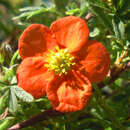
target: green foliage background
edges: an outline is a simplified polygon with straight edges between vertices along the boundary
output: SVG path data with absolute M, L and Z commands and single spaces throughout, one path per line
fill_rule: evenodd
M 90 29 L 90 39 L 94 39 L 99 41 L 103 43 L 106 47 L 110 53 L 111 59 L 111 71 L 110 75 L 102 83 L 104 87 L 96 87 L 101 84 L 93 84 L 94 91 L 91 99 L 89 103 L 83 110 L 78 112 L 70 113 L 57 117 L 53 118 L 49 117 L 48 119 L 38 123 L 35 125 L 23 129 L 28 130 L 104 130 L 130 130 L 130 75 L 129 71 L 130 55 L 130 0 L 0 0 L 0 130 L 6 130 L 13 125 L 19 122 L 29 119 L 31 116 L 39 114 L 41 112 L 52 108 L 46 96 L 35 101 L 32 96 L 20 88 L 17 87 L 16 72 L 18 65 L 21 61 L 17 49 L 17 45 L 18 39 L 23 30 L 28 26 L 33 23 L 39 23 L 48 26 L 54 21 L 59 18 L 66 16 L 71 15 L 77 16 L 85 19 L 87 14 L 90 13 L 94 16 L 87 22 Z

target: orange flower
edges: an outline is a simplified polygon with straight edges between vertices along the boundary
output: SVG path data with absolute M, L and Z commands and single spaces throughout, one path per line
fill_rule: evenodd
M 88 40 L 89 35 L 89 31 L 88 27 L 86 23 L 83 19 L 73 16 L 68 16 L 55 21 L 50 28 L 40 24 L 33 24 L 28 27 L 22 34 L 20 38 L 18 47 L 20 55 L 23 60 L 18 68 L 17 72 L 18 86 L 22 87 L 26 91 L 33 95 L 36 98 L 40 98 L 46 93 L 54 109 L 63 112 L 70 112 L 80 110 L 86 105 L 92 93 L 92 88 L 90 82 L 98 82 L 103 80 L 107 74 L 109 70 L 110 65 L 110 61 L 109 54 L 103 45 L 99 42 L 93 40 L 89 41 Z

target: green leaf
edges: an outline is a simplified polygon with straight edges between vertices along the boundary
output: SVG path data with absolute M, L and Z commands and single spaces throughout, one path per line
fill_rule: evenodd
M 25 12 L 21 14 L 12 18 L 12 20 L 15 20 L 27 17 L 30 13 L 31 12 Z
M 111 23 L 111 16 L 107 14 L 109 14 L 108 11 L 106 15 L 106 9 L 102 8 L 101 7 L 96 5 L 91 2 L 88 2 L 87 0 L 86 5 L 87 7 L 90 12 L 92 12 L 96 17 L 97 15 L 97 17 L 100 21 L 101 22 L 103 23 L 104 27 L 108 27 L 106 28 L 110 30 L 109 31 L 113 34 L 113 29 Z
M 118 6 L 119 0 L 112 0 L 112 3 L 115 8 L 118 9 Z
M 121 21 L 119 23 L 119 28 L 121 39 L 124 39 L 125 29 L 124 23 Z
M 17 63 L 17 62 L 20 58 L 19 51 L 17 50 L 14 54 L 11 60 L 10 65 L 11 66 Z
M 124 38 L 125 32 L 125 28 L 124 24 L 119 18 L 115 16 L 113 20 L 112 21 L 113 26 L 115 34 L 118 39 L 123 40 Z
M 74 9 L 72 9 L 65 12 L 67 16 L 68 15 L 74 15 L 76 13 L 80 13 L 80 9 L 78 8 Z
M 16 69 L 18 64 L 14 64 L 16 65 L 11 66 L 9 69 L 5 67 L 3 67 L 2 66 L 2 70 L 4 68 L 4 73 L 5 71 L 4 77 L 3 75 L 1 81 L 4 82 L 8 80 L 9 81 L 11 81 L 13 77 L 16 73 Z
M 130 41 L 127 40 L 125 43 L 124 49 L 126 50 L 130 50 Z
M 111 127 L 107 127 L 107 128 L 104 129 L 106 130 L 112 130 L 112 128 Z
M 3 75 L 1 81 L 4 82 L 8 81 L 6 80 L 11 81 L 12 77 L 13 79 L 14 73 L 14 69 L 16 69 L 16 66 L 13 66 L 8 69 L 7 70 L 4 75 L 4 77 Z
M 4 96 L 2 95 L 5 94 L 5 92 L 9 89 L 9 85 L 8 87 L 1 87 L 0 90 L 0 96 Z
M 5 91 L 7 92 L 3 93 L 2 97 L 0 97 L 0 113 L 1 113 L 5 110 L 6 106 L 7 98 L 8 100 L 9 91 Z
M 119 12 L 122 13 L 123 13 L 129 9 L 130 9 L 130 1 L 128 0 L 120 0 L 119 4 L 120 8 Z
M 4 57 L 1 51 L 1 48 L 0 51 L 0 64 L 3 64 L 4 62 Z
M 8 127 L 9 120 L 4 120 L 0 125 L 0 130 L 7 130 L 7 125 Z
M 8 86 L 8 84 L 4 82 L 1 82 L 0 80 L 0 86 L 4 87 Z
M 33 102 L 34 100 L 33 96 L 26 92 L 21 88 L 17 86 L 12 86 L 15 91 L 15 93 L 19 99 L 20 99 L 26 102 Z
M 41 14 L 49 11 L 50 9 L 51 11 L 51 8 L 47 8 L 39 7 L 40 8 L 37 7 L 33 8 L 35 7 L 30 8 L 32 7 L 25 7 L 27 8 L 23 8 L 19 11 L 25 11 L 23 13 L 18 16 L 14 17 L 13 16 L 13 20 L 22 18 L 26 17 L 25 18 L 29 19 L 37 15 L 41 15 Z
M 6 130 L 12 125 L 14 121 L 14 117 L 9 117 L 3 120 L 2 121 L 1 123 L 0 121 L 0 130 Z
M 93 30 L 93 31 L 90 32 L 90 37 L 97 37 L 95 36 L 99 35 L 100 31 L 99 29 L 95 27 Z
M 117 86 L 121 86 L 123 81 L 122 78 L 118 78 L 115 82 L 115 83 Z
M 47 8 L 44 8 L 40 9 L 30 13 L 27 17 L 27 19 L 29 19 L 37 15 L 39 15 L 45 12 L 48 12 L 48 9 Z
M 4 66 L 1 67 L 3 72 L 7 72 L 8 70 L 8 68 Z
M 16 97 L 14 88 L 11 86 L 10 88 L 10 92 L 9 105 L 9 111 L 13 113 L 15 113 L 17 110 L 18 105 L 17 102 L 17 98 Z
M 41 9 L 43 7 L 27 7 L 19 9 L 20 12 L 31 11 L 33 11 Z
M 17 85 L 17 77 L 15 76 L 14 75 L 10 83 L 10 86 Z
M 12 56 L 12 49 L 10 45 L 8 44 L 2 43 L 0 50 L 0 63 L 8 66 L 9 63 Z

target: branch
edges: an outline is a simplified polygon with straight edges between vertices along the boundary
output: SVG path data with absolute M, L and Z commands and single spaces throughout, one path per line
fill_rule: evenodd
M 48 110 L 47 110 L 43 112 L 38 115 L 34 116 L 29 119 L 15 125 L 8 129 L 9 130 L 20 130 L 21 129 L 35 124 L 48 118 L 49 117 L 54 117 L 62 115 L 63 115 L 65 114 L 52 109 Z
M 123 65 L 119 68 L 116 66 L 113 67 L 111 71 L 110 78 L 109 80 L 106 84 L 103 82 L 98 83 L 98 85 L 101 89 L 102 88 L 107 84 L 108 85 L 112 83 L 117 79 L 118 79 L 121 74 L 127 70 L 130 69 L 130 60 L 127 64 Z
M 107 84 L 108 85 L 112 83 L 117 79 L 118 79 L 122 72 L 124 72 L 128 69 L 130 69 L 130 61 L 128 61 L 128 63 L 124 65 L 122 62 L 125 57 L 126 57 L 128 52 L 127 51 L 123 51 L 121 54 L 121 56 L 115 61 L 115 65 L 114 66 L 111 70 L 110 75 L 110 79 L 106 84 L 103 82 L 98 83 L 97 85 L 101 88 L 102 88 Z

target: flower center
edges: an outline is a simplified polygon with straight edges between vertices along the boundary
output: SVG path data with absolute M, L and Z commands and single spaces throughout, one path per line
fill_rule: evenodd
M 59 49 L 58 45 L 56 48 L 56 52 L 52 51 L 51 50 L 49 54 L 47 54 L 47 64 L 45 64 L 45 68 L 46 67 L 50 70 L 52 70 L 56 73 L 54 74 L 59 74 L 61 76 L 63 74 L 67 74 L 67 71 L 70 70 L 71 70 L 71 66 L 75 64 L 73 61 L 74 60 L 74 56 L 73 58 L 68 52 L 68 49 Z

